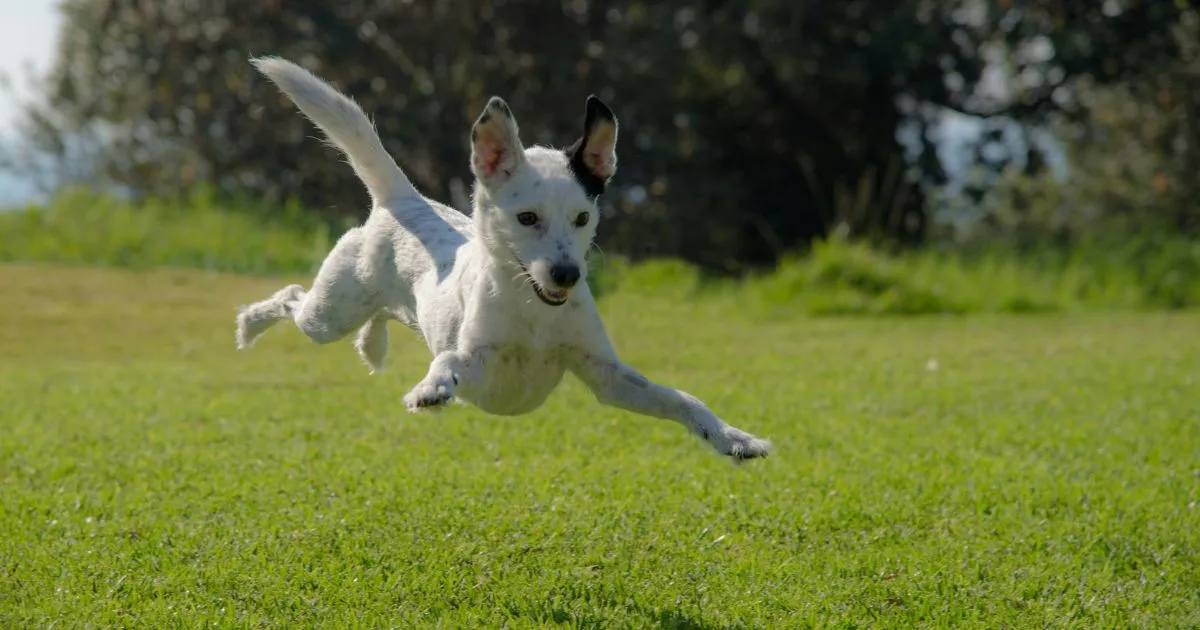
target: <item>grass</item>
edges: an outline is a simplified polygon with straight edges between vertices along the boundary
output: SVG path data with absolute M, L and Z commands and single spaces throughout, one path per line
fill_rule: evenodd
M 1200 306 L 1200 241 L 1176 237 L 1133 236 L 1117 242 L 1095 241 L 1068 248 L 1021 253 L 994 247 L 970 253 L 925 248 L 890 255 L 865 245 L 832 238 L 818 243 L 802 257 L 788 257 L 771 271 L 732 281 L 707 279 L 695 269 L 675 260 L 650 261 L 632 265 L 620 260 L 605 261 L 603 285 L 648 295 L 666 292 L 683 297 L 724 295 L 761 314 L 803 312 L 816 315 L 875 315 L 1064 313 L 1098 311 L 1179 310 Z
M 1019 253 L 995 248 L 974 253 L 916 250 L 890 256 L 865 246 L 833 239 L 816 245 L 805 257 L 788 259 L 771 272 L 737 281 L 715 280 L 678 261 L 652 261 L 631 265 L 617 257 L 594 256 L 592 285 L 601 295 L 615 290 L 689 297 L 696 293 L 721 294 L 760 314 L 883 315 L 994 313 L 1041 313 L 1126 310 L 1174 310 L 1200 306 L 1200 241 L 1161 232 L 1156 235 L 1119 234 L 1119 239 L 1082 242 L 1073 247 Z M 137 205 L 79 190 L 60 195 L 47 206 L 0 213 L 0 262 L 45 262 L 141 269 L 168 267 L 259 274 L 307 274 L 315 270 L 344 226 L 331 229 L 294 204 L 278 208 L 250 201 L 224 200 L 202 189 L 189 198 L 173 202 L 153 201 Z
M 619 349 L 648 375 L 700 395 L 729 421 L 775 441 L 775 456 L 735 468 L 674 425 L 598 407 L 576 381 L 568 380 L 543 409 L 522 418 L 492 418 L 460 406 L 433 416 L 403 413 L 399 398 L 423 373 L 428 355 L 410 333 L 395 328 L 389 371 L 370 378 L 347 342 L 318 348 L 288 325 L 272 331 L 246 354 L 232 350 L 233 306 L 265 295 L 291 278 L 265 279 L 190 271 L 120 271 L 38 265 L 0 265 L 0 627 L 667 627 L 671 628 L 914 627 L 1199 627 L 1200 619 L 1200 423 L 1196 405 L 1200 367 L 1200 315 L 1185 313 L 872 318 L 823 318 L 735 315 L 730 301 L 612 293 L 601 306 Z
M 246 200 L 222 201 L 204 188 L 182 201 L 153 200 L 137 204 L 79 189 L 66 191 L 54 198 L 50 204 L 0 212 L 0 262 L 45 262 L 75 265 L 97 265 L 140 269 L 170 267 L 257 274 L 303 273 L 316 269 L 338 235 L 295 204 L 279 207 Z

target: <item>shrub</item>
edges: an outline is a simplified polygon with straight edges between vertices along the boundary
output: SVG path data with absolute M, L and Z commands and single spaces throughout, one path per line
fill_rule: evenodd
M 739 308 L 830 315 L 1037 313 L 1093 309 L 1179 309 L 1200 305 L 1200 243 L 1176 236 L 1112 236 L 1087 238 L 1070 247 L 1032 249 L 995 246 L 970 252 L 927 249 L 890 254 L 836 237 L 816 244 L 805 257 L 790 257 L 772 271 L 738 280 L 706 278 L 697 268 L 672 258 L 633 263 L 618 257 L 593 255 L 589 283 L 599 297 L 613 292 L 679 299 L 733 300 Z M 76 190 L 59 195 L 47 206 L 0 213 L 0 261 L 42 262 L 141 268 L 163 266 L 258 274 L 312 274 L 345 226 L 330 228 L 294 204 L 267 211 L 249 201 L 222 201 L 203 190 L 180 202 L 154 201 L 135 203 Z

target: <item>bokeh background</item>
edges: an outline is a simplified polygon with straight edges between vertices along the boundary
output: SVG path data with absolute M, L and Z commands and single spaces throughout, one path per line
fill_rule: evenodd
M 1200 13 L 1178 0 L 773 0 L 653 2 L 412 0 L 0 0 L 0 62 L 13 78 L 0 99 L 0 542 L 0 628 L 98 627 L 779 628 L 1200 628 L 1200 310 L 1200 245 Z M 538 411 L 504 419 L 458 404 L 435 416 L 405 413 L 401 397 L 426 374 L 429 355 L 419 336 L 393 325 L 386 371 L 371 377 L 347 340 L 319 347 L 289 323 L 278 326 L 246 353 L 234 348 L 235 308 L 310 278 L 342 230 L 367 216 L 367 197 L 345 161 L 269 82 L 251 72 L 250 55 L 291 57 L 354 96 L 375 119 L 387 147 L 424 192 L 468 210 L 468 128 L 493 93 L 510 102 L 527 141 L 566 146 L 579 134 L 585 96 L 599 93 L 621 117 L 620 163 L 589 264 L 600 313 L 623 359 L 653 380 L 695 394 L 731 424 L 775 442 L 771 457 L 735 469 L 679 426 L 603 406 L 569 376 Z
M 568 145 L 578 132 L 584 96 L 597 92 L 613 106 L 621 120 L 620 172 L 604 203 L 599 245 L 612 258 L 680 260 L 706 276 L 744 276 L 813 254 L 822 242 L 856 243 L 883 267 L 912 252 L 936 252 L 947 266 L 989 255 L 1045 274 L 1068 269 L 1088 277 L 1046 299 L 1010 299 L 1009 310 L 1111 294 L 1115 276 L 1130 275 L 1138 303 L 1179 308 L 1199 302 L 1200 255 L 1192 238 L 1200 228 L 1200 130 L 1197 126 L 1200 16 L 1183 1 L 926 0 L 630 2 L 536 1 L 66 0 L 55 7 L 8 1 L 10 49 L 25 41 L 51 42 L 9 89 L 2 183 L 8 206 L 45 205 L 33 233 L 71 210 L 56 202 L 65 188 L 84 189 L 135 214 L 148 203 L 201 198 L 251 222 L 297 216 L 305 230 L 333 234 L 366 215 L 367 199 L 359 183 L 307 123 L 246 61 L 250 55 L 275 54 L 297 60 L 353 95 L 375 119 L 387 146 L 423 191 L 468 210 L 467 128 L 490 94 L 501 94 L 515 108 L 527 143 Z M 150 258 L 144 229 L 117 255 L 98 244 L 76 243 L 77 259 L 128 262 Z M 6 259 L 66 257 L 57 243 L 35 247 L 10 224 L 4 250 Z M 89 205 L 86 234 L 114 236 L 117 208 L 75 197 L 69 206 Z M 197 244 L 189 257 L 219 266 L 216 244 Z M 264 271 L 289 254 L 267 249 Z M 890 274 L 911 279 L 920 275 L 912 264 Z M 57 31 L 31 38 L 33 22 Z M 924 298 L 932 310 L 963 308 Z

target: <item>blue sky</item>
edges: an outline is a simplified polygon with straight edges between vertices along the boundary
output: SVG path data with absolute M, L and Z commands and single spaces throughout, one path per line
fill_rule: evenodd
M 33 64 L 36 69 L 43 70 L 53 51 L 59 19 L 55 0 L 0 0 L 0 71 L 12 79 L 18 88 L 26 87 L 26 64 Z M 7 127 L 11 122 L 16 106 L 11 98 L 0 98 L 0 123 Z
M 36 72 L 44 71 L 54 49 L 59 19 L 56 0 L 0 0 L 0 73 L 7 77 L 18 92 L 18 99 L 29 95 L 29 70 Z M 35 192 L 32 186 L 11 175 L 0 173 L 0 204 L 19 203 L 29 199 Z M 11 129 L 19 106 L 17 101 L 6 93 L 0 95 L 0 139 L 8 143 L 12 138 Z

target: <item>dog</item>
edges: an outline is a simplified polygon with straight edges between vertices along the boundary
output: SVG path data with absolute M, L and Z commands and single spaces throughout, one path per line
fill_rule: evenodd
M 357 332 L 355 347 L 373 375 L 382 369 L 387 352 L 389 320 L 398 321 L 422 336 L 433 357 L 425 377 L 403 397 L 409 411 L 436 409 L 455 399 L 493 415 L 522 415 L 540 407 L 568 371 L 577 376 L 602 404 L 680 423 L 720 453 L 737 461 L 768 456 L 772 444 L 724 422 L 695 396 L 653 382 L 619 359 L 601 320 L 587 282 L 587 260 L 599 219 L 597 202 L 616 171 L 618 122 L 610 107 L 594 95 L 587 97 L 581 136 L 566 149 L 522 145 L 516 118 L 503 98 L 492 96 L 472 126 L 470 168 L 475 178 L 471 217 L 420 194 L 384 147 L 372 122 L 353 100 L 299 65 L 278 57 L 256 57 L 249 61 L 293 102 L 345 156 L 371 196 L 372 211 L 364 223 L 345 232 L 322 262 L 309 290 L 294 284 L 259 302 L 238 309 L 235 345 L 244 350 L 278 320 L 289 319 L 314 342 L 327 345 Z

